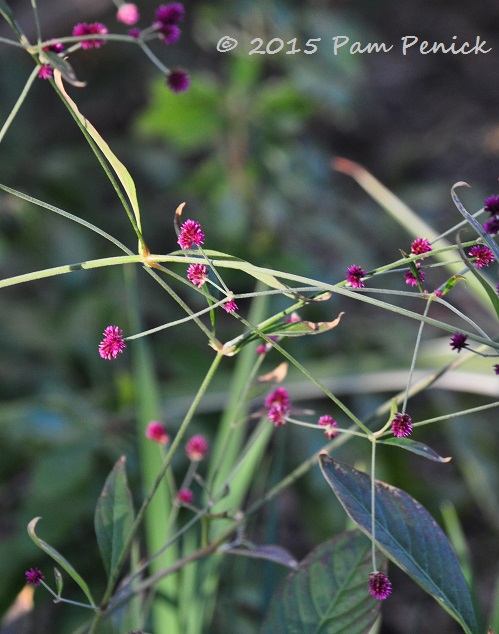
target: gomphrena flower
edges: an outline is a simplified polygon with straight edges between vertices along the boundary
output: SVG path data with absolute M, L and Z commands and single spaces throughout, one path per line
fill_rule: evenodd
M 150 421 L 147 427 L 145 434 L 147 438 L 153 441 L 164 445 L 168 444 L 170 438 L 166 430 L 165 425 L 157 421 Z
M 185 446 L 185 450 L 188 457 L 191 461 L 196 462 L 201 461 L 205 457 L 208 452 L 209 447 L 207 441 L 205 437 L 201 435 L 195 435 L 189 439 Z
M 102 358 L 107 360 L 116 359 L 117 356 L 122 353 L 126 346 L 122 337 L 122 330 L 116 326 L 107 326 L 103 333 L 104 338 L 99 345 L 99 353 Z
M 41 64 L 37 76 L 38 78 L 46 80 L 52 78 L 53 76 L 53 69 L 51 65 L 47 64 Z
M 187 270 L 187 278 L 195 285 L 199 287 L 204 285 L 208 277 L 208 273 L 206 265 L 202 264 L 191 264 Z
M 458 353 L 463 349 L 468 347 L 467 341 L 468 336 L 461 333 L 457 332 L 450 338 L 450 345 L 452 350 L 456 350 Z
M 223 307 L 227 313 L 233 313 L 237 311 L 238 307 L 234 299 L 230 299 L 230 300 L 224 303 Z
M 170 72 L 166 79 L 167 84 L 171 91 L 175 93 L 185 92 L 190 86 L 190 80 L 189 76 L 187 72 L 179 69 Z
M 100 23 L 96 22 L 91 24 L 85 23 L 79 23 L 73 27 L 73 36 L 80 37 L 90 35 L 104 35 L 108 33 L 107 27 Z M 99 48 L 106 43 L 106 39 L 102 39 L 94 38 L 96 39 L 82 40 L 80 42 L 81 48 L 87 50 L 85 49 Z
M 132 26 L 137 23 L 140 17 L 140 15 L 137 6 L 133 3 L 123 3 L 118 9 L 116 16 L 116 20 L 126 25 Z
M 268 415 L 269 420 L 273 422 L 275 426 L 283 426 L 286 422 L 286 418 L 290 411 L 291 405 L 289 394 L 287 390 L 282 387 L 278 387 L 270 394 L 269 394 L 265 400 L 265 406 L 268 410 L 267 417 Z
M 152 26 L 158 33 L 160 38 L 164 44 L 169 45 L 173 44 L 179 39 L 181 32 L 178 25 L 183 20 L 185 12 L 183 5 L 180 3 L 173 2 L 165 5 L 161 5 L 156 11 L 155 15 L 155 19 Z
M 37 568 L 32 568 L 25 572 L 26 581 L 27 583 L 35 586 L 39 586 L 41 581 L 44 580 L 44 576 L 42 572 Z
M 423 283 L 425 279 L 425 273 L 420 270 L 420 266 L 419 262 L 415 263 L 417 274 L 416 276 L 411 269 L 405 273 L 405 278 L 406 284 L 413 286 L 418 286 L 418 283 Z
M 392 590 L 392 585 L 387 576 L 381 572 L 377 571 L 370 574 L 368 582 L 370 594 L 377 599 L 381 600 L 385 600 L 391 594 Z
M 477 268 L 482 268 L 491 264 L 495 260 L 494 255 L 491 249 L 484 245 L 474 245 L 468 253 L 469 256 L 475 259 L 474 263 Z
M 338 427 L 338 423 L 329 415 L 322 415 L 318 421 L 318 425 L 325 428 L 324 432 L 329 441 L 330 440 L 338 436 L 338 431 L 336 431 Z
M 413 427 L 410 416 L 406 414 L 402 413 L 396 413 L 391 423 L 391 427 L 393 434 L 397 437 L 406 437 L 410 435 L 413 431 Z
M 199 246 L 204 243 L 204 235 L 200 223 L 189 219 L 184 222 L 181 227 L 180 234 L 178 238 L 178 243 L 182 249 L 189 249 L 194 245 Z
M 366 271 L 359 266 L 353 265 L 347 269 L 347 273 L 346 278 L 347 282 L 354 288 L 363 288 L 364 286 L 362 279 L 366 274 Z
M 493 215 L 489 220 L 484 223 L 483 228 L 485 232 L 491 235 L 496 235 L 499 231 L 499 216 Z
M 489 197 L 484 201 L 484 210 L 488 212 L 492 215 L 499 215 L 499 196 L 493 195 Z
M 430 243 L 427 239 L 423 238 L 418 238 L 411 243 L 411 254 L 416 255 L 426 253 L 432 251 L 432 248 Z
M 180 489 L 177 493 L 177 499 L 181 502 L 185 504 L 191 504 L 193 500 L 193 494 L 191 490 L 186 488 L 182 489 Z

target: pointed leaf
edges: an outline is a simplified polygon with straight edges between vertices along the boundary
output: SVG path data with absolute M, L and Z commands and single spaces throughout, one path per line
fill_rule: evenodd
M 61 573 L 55 566 L 54 569 L 54 575 L 57 595 L 60 596 L 62 595 L 63 585 L 63 578 Z
M 450 457 L 443 457 L 441 456 L 427 445 L 407 438 L 388 438 L 384 440 L 378 440 L 378 442 L 383 444 L 400 447 L 416 454 L 437 462 L 446 463 L 453 459 Z
M 291 573 L 278 589 L 273 597 L 261 630 L 261 634 L 316 634 L 320 632 L 331 634 L 364 634 L 368 632 L 379 614 L 381 602 L 370 596 L 368 588 L 368 577 L 372 570 L 371 543 L 359 530 L 344 533 L 322 544 L 312 551 L 300 564 L 297 570 Z
M 284 323 L 275 325 L 268 330 L 264 330 L 265 334 L 269 336 L 278 336 L 282 337 L 287 336 L 299 336 L 319 334 L 330 330 L 336 327 L 339 323 L 345 312 L 341 312 L 335 320 L 327 322 L 319 322 L 303 321 Z
M 415 500 L 402 490 L 377 481 L 375 485 L 376 502 L 375 540 L 378 547 L 428 593 L 436 599 L 445 610 L 459 622 L 467 634 L 478 633 L 470 592 L 456 556 L 446 536 L 430 514 Z M 367 475 L 348 465 L 340 463 L 323 453 L 319 456 L 322 472 L 349 516 L 366 534 L 371 535 L 371 480 Z
M 45 51 L 45 50 L 40 53 L 40 62 L 50 64 L 53 68 L 58 70 L 66 81 L 76 87 L 85 87 L 87 83 L 79 81 L 70 63 L 65 59 L 61 57 L 56 53 L 52 51 Z
M 108 577 L 113 574 L 115 566 L 120 556 L 134 518 L 133 506 L 130 492 L 128 488 L 125 467 L 125 459 L 123 455 L 116 463 L 106 481 L 98 501 L 96 508 L 94 521 L 96 534 L 100 552 Z
M 14 30 L 15 30 L 17 34 L 20 34 L 20 29 L 16 22 L 12 11 L 9 6 L 5 0 L 0 0 L 0 13 Z
M 78 585 L 86 595 L 91 605 L 95 608 L 95 604 L 89 588 L 87 584 L 84 580 L 68 561 L 55 549 L 37 536 L 35 532 L 36 525 L 41 518 L 40 517 L 36 517 L 29 523 L 27 528 L 29 536 L 38 547 L 46 553 L 63 568 Z
M 262 545 L 246 544 L 234 546 L 228 546 L 219 550 L 223 551 L 226 554 L 231 554 L 240 555 L 252 558 L 267 560 L 293 569 L 297 567 L 298 563 L 289 551 L 277 545 Z

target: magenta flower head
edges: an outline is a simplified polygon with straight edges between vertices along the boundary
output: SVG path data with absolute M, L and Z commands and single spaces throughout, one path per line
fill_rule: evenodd
M 38 78 L 46 80 L 52 78 L 53 76 L 53 69 L 51 65 L 47 64 L 41 64 L 37 76 Z
M 378 571 L 370 574 L 368 582 L 370 594 L 375 598 L 379 600 L 385 600 L 391 594 L 392 590 L 392 585 L 387 576 L 382 573 Z
M 273 405 L 268 411 L 267 415 L 269 420 L 273 422 L 276 427 L 280 426 L 284 426 L 286 423 L 286 418 L 289 412 L 290 411 L 286 408 L 279 405 Z
M 489 220 L 484 223 L 483 227 L 484 231 L 490 235 L 496 235 L 499 231 L 499 216 L 494 215 L 489 218 Z
M 493 367 L 494 369 L 494 373 L 497 375 L 499 375 L 499 364 L 495 364 Z
M 191 264 L 187 270 L 187 278 L 196 286 L 200 287 L 204 285 L 207 279 L 208 275 L 207 267 L 203 264 Z
M 207 441 L 205 437 L 201 435 L 195 435 L 189 439 L 185 446 L 185 450 L 188 457 L 191 461 L 195 462 L 199 462 L 205 457 L 208 452 L 209 447 Z
M 418 286 L 418 283 L 423 283 L 425 279 L 425 273 L 422 271 L 420 271 L 420 266 L 419 262 L 416 263 L 417 277 L 411 269 L 405 273 L 405 278 L 406 284 L 413 286 Z
M 499 215 L 499 196 L 494 195 L 489 197 L 484 201 L 484 210 L 488 212 L 492 215 Z
M 166 430 L 165 425 L 157 421 L 150 421 L 147 427 L 145 434 L 147 438 L 153 441 L 164 445 L 168 444 L 169 440 L 169 436 Z
M 103 333 L 104 338 L 99 345 L 99 353 L 102 358 L 107 360 L 116 359 L 117 356 L 122 353 L 126 346 L 122 337 L 122 330 L 116 326 L 107 326 Z
M 237 311 L 238 307 L 234 299 L 230 299 L 230 300 L 224 303 L 223 307 L 227 313 L 233 313 Z
M 108 30 L 106 26 L 97 22 L 92 24 L 84 23 L 78 23 L 73 29 L 73 36 L 80 37 L 90 35 L 104 35 L 108 33 Z M 81 48 L 86 50 L 87 49 L 98 48 L 105 44 L 107 40 L 95 38 L 97 39 L 83 40 L 80 41 Z
M 190 86 L 190 79 L 188 73 L 185 71 L 177 69 L 170 72 L 166 79 L 167 84 L 171 91 L 175 93 L 185 92 Z
M 495 260 L 494 255 L 490 248 L 486 246 L 482 245 L 474 245 L 468 253 L 469 256 L 475 259 L 474 263 L 477 268 L 482 268 L 491 264 Z
M 189 249 L 194 245 L 199 246 L 204 243 L 204 235 L 200 223 L 189 219 L 184 222 L 181 227 L 178 243 L 182 249 Z
M 177 499 L 181 502 L 185 504 L 191 504 L 193 500 L 193 494 L 191 490 L 186 488 L 182 489 L 180 489 L 177 494 Z
M 155 21 L 153 25 L 156 29 L 158 24 L 160 25 L 171 24 L 178 24 L 183 20 L 185 13 L 185 9 L 181 3 L 173 2 L 161 6 L 155 11 Z
M 413 431 L 413 427 L 410 416 L 406 414 L 400 413 L 396 413 L 391 423 L 391 428 L 394 436 L 399 437 L 406 437 L 410 435 Z
M 136 39 L 139 39 L 141 32 L 139 28 L 133 28 L 128 31 L 128 35 Z
M 353 265 L 347 269 L 346 279 L 350 286 L 354 288 L 360 288 L 364 287 L 364 283 L 362 282 L 362 278 L 366 275 L 366 271 L 359 266 Z
M 44 580 L 44 576 L 42 572 L 37 568 L 32 568 L 25 572 L 26 581 L 27 583 L 35 586 L 39 586 L 41 581 Z
M 452 350 L 456 350 L 459 353 L 463 349 L 468 347 L 467 340 L 468 336 L 461 333 L 457 332 L 450 338 L 450 345 Z
M 287 390 L 283 387 L 277 387 L 274 391 L 267 396 L 265 400 L 265 407 L 270 408 L 276 405 L 289 409 L 291 405 L 289 394 Z
M 329 415 L 324 415 L 319 418 L 318 425 L 325 428 L 324 432 L 329 441 L 330 440 L 338 436 L 338 432 L 336 430 L 338 427 L 338 423 Z
M 118 9 L 116 16 L 116 20 L 126 25 L 132 26 L 137 23 L 140 17 L 140 15 L 137 6 L 133 3 L 126 3 L 121 5 Z
M 430 243 L 427 239 L 423 238 L 418 238 L 411 243 L 411 254 L 415 255 L 419 255 L 428 252 L 433 251 Z

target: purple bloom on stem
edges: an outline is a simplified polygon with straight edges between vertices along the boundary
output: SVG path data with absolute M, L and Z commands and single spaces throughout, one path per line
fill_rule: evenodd
M 139 21 L 140 15 L 137 6 L 133 3 L 125 3 L 120 6 L 117 12 L 116 17 L 117 21 L 130 26 L 135 24 Z
M 405 273 L 406 284 L 413 286 L 418 286 L 418 283 L 423 283 L 425 279 L 425 273 L 422 271 L 420 271 L 420 264 L 416 262 L 417 276 L 410 270 Z
M 78 23 L 73 29 L 73 36 L 78 37 L 90 35 L 104 35 L 108 33 L 108 30 L 106 26 L 97 22 L 92 24 L 84 23 Z M 98 48 L 106 43 L 105 39 L 92 39 L 88 40 L 81 40 L 80 43 L 82 49 L 87 49 Z
M 180 37 L 181 31 L 177 25 L 173 24 L 166 24 L 161 26 L 158 30 L 161 41 L 166 45 L 171 45 L 175 43 Z
M 450 344 L 452 350 L 457 350 L 458 353 L 463 349 L 468 347 L 467 340 L 468 336 L 461 333 L 457 332 L 451 337 Z
M 412 242 L 411 247 L 411 252 L 413 255 L 417 255 L 432 251 L 432 248 L 430 243 L 427 239 L 423 238 L 418 238 Z
M 37 76 L 38 78 L 46 80 L 52 78 L 53 76 L 53 69 L 51 65 L 47 64 L 41 64 Z
M 168 444 L 169 440 L 169 436 L 166 430 L 165 425 L 157 421 L 151 421 L 148 425 L 145 434 L 147 438 L 151 440 L 160 444 Z
M 234 299 L 230 299 L 230 300 L 224 303 L 223 307 L 227 313 L 233 313 L 237 311 L 238 307 Z
M 99 345 L 99 353 L 102 358 L 107 360 L 116 359 L 117 356 L 122 353 L 126 346 L 122 337 L 122 330 L 116 326 L 107 326 L 103 333 L 104 338 Z
M 318 425 L 324 427 L 325 427 L 324 434 L 325 432 L 326 437 L 330 440 L 338 436 L 338 432 L 336 430 L 338 427 L 338 423 L 329 415 L 324 415 L 319 418 Z
M 378 571 L 370 574 L 368 582 L 370 594 L 377 599 L 381 600 L 385 600 L 391 594 L 392 590 L 392 585 L 387 576 L 382 573 Z
M 467 254 L 471 257 L 476 259 L 474 263 L 477 268 L 482 268 L 491 264 L 495 260 L 494 255 L 490 248 L 486 246 L 482 245 L 474 245 Z
M 499 364 L 495 364 L 493 367 L 494 369 L 494 373 L 497 375 L 499 375 Z
M 133 28 L 129 30 L 128 33 L 129 36 L 134 38 L 137 39 L 139 38 L 141 33 L 140 29 L 136 28 Z
M 202 231 L 201 225 L 197 221 L 187 220 L 182 224 L 180 234 L 178 239 L 178 243 L 182 249 L 189 249 L 194 245 L 199 246 L 204 243 L 204 234 Z
M 166 81 L 168 86 L 172 92 L 177 93 L 184 92 L 189 88 L 190 84 L 190 79 L 188 73 L 182 70 L 174 70 L 167 76 Z
M 200 461 L 204 458 L 207 453 L 209 448 L 208 443 L 205 437 L 201 435 L 195 435 L 189 439 L 185 446 L 185 450 L 188 457 L 191 461 L 196 462 Z
M 268 412 L 268 416 L 269 420 L 273 422 L 276 427 L 280 426 L 284 426 L 286 422 L 286 417 L 288 413 L 287 409 L 279 405 L 275 405 L 270 408 Z
M 492 215 L 499 215 L 499 196 L 494 195 L 489 197 L 484 201 L 484 210 L 488 212 Z
M 186 489 L 180 489 L 177 494 L 177 499 L 181 502 L 185 504 L 191 504 L 193 500 L 193 495 L 192 490 L 184 488 Z
M 499 216 L 491 216 L 489 220 L 484 223 L 483 228 L 485 232 L 491 235 L 496 235 L 499 231 Z
M 400 413 L 396 413 L 392 421 L 391 426 L 392 431 L 395 437 L 405 437 L 410 435 L 413 431 L 413 427 L 410 416 L 406 414 Z
M 362 278 L 366 275 L 366 271 L 359 266 L 353 265 L 347 269 L 347 273 L 346 278 L 347 282 L 354 288 L 360 288 L 364 287 L 364 283 L 362 282 Z
M 26 580 L 27 583 L 36 586 L 40 586 L 40 581 L 44 579 L 43 573 L 37 568 L 32 568 L 25 572 Z
M 183 20 L 185 13 L 184 7 L 181 3 L 173 2 L 165 5 L 161 5 L 155 12 L 155 20 L 154 27 L 157 23 L 164 24 L 177 24 Z
M 64 49 L 64 45 L 60 42 L 55 42 L 53 43 L 48 45 L 42 48 L 45 52 L 46 51 L 57 53 L 61 53 Z
M 199 287 L 203 286 L 206 281 L 208 276 L 207 267 L 203 264 L 191 264 L 187 270 L 187 278 L 195 285 Z
M 291 405 L 289 394 L 285 387 L 278 387 L 271 393 L 266 397 L 265 402 L 265 407 L 270 408 L 273 406 L 278 405 L 285 408 L 285 409 L 289 409 Z

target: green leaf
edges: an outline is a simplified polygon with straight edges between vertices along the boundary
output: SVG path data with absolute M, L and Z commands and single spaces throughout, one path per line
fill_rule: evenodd
M 372 570 L 371 543 L 360 531 L 349 531 L 341 534 L 317 547 L 301 562 L 297 570 L 290 574 L 276 592 L 272 600 L 261 630 L 261 634 L 316 634 L 320 633 L 335 634 L 364 634 L 368 632 L 378 616 L 382 603 L 370 596 L 368 588 L 368 577 Z
M 56 53 L 52 51 L 42 51 L 40 54 L 40 62 L 50 64 L 53 68 L 58 70 L 66 81 L 77 87 L 85 87 L 87 83 L 79 81 L 70 63 L 65 59 L 61 57 Z
M 106 481 L 98 501 L 96 508 L 94 521 L 96 534 L 100 552 L 108 577 L 114 573 L 115 566 L 120 556 L 134 518 L 133 504 L 127 482 L 125 466 L 125 458 L 123 455 L 116 463 Z
M 375 539 L 377 547 L 427 592 L 454 618 L 458 621 L 467 634 L 476 634 L 478 630 L 469 589 L 456 556 L 446 536 L 431 515 L 415 500 L 402 490 L 377 481 L 375 485 L 376 501 Z M 322 472 L 349 516 L 366 534 L 371 535 L 371 480 L 367 475 L 350 466 L 336 461 L 324 453 L 319 456 Z
M 486 233 L 481 224 L 465 209 L 455 191 L 455 187 L 461 186 L 470 187 L 466 182 L 458 182 L 451 188 L 451 195 L 454 203 L 459 211 L 468 222 L 481 237 L 486 245 L 491 249 L 495 256 L 496 260 L 499 260 L 499 245 L 494 241 L 490 235 Z
M 13 13 L 9 6 L 5 0 L 0 0 L 0 13 L 14 30 L 18 33 L 18 27 L 15 20 Z
M 37 546 L 46 553 L 63 568 L 82 590 L 87 597 L 91 605 L 95 608 L 95 604 L 89 588 L 87 584 L 84 580 L 68 561 L 55 549 L 37 536 L 35 532 L 36 525 L 41 518 L 37 517 L 29 522 L 27 530 L 30 537 Z
M 378 443 L 399 447 L 426 458 L 437 462 L 444 463 L 448 462 L 453 458 L 447 457 L 443 457 L 441 456 L 427 445 L 407 438 L 388 438 L 384 440 L 378 440 Z
M 61 573 L 55 566 L 54 569 L 54 575 L 57 595 L 60 596 L 62 595 L 63 585 L 63 578 Z
M 307 335 L 314 335 L 329 331 L 338 325 L 344 313 L 342 311 L 335 320 L 328 322 L 317 322 L 303 321 L 277 324 L 268 330 L 264 330 L 265 334 L 270 336 L 291 337 L 289 336 L 295 337 Z

